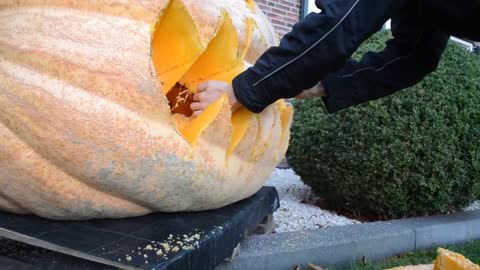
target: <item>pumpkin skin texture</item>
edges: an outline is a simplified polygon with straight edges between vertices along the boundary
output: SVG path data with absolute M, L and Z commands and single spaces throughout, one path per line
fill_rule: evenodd
M 219 208 L 250 196 L 259 190 L 283 156 L 288 146 L 292 109 L 283 100 L 273 104 L 260 114 L 253 114 L 242 108 L 232 115 L 227 98 L 222 97 L 197 118 L 190 118 L 188 104 L 199 82 L 209 79 L 229 81 L 250 65 L 269 47 L 277 42 L 273 30 L 260 10 L 249 0 L 121 0 L 89 1 L 66 0 L 1 0 L 0 6 L 0 167 L 0 210 L 16 213 L 35 214 L 46 218 L 71 220 L 101 218 L 119 218 L 144 215 L 153 212 L 195 211 Z

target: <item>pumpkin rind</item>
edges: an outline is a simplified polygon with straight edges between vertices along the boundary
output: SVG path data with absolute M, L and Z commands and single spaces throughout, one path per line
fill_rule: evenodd
M 248 197 L 260 188 L 285 152 L 288 145 L 291 110 L 281 101 L 269 107 L 262 114 L 252 115 L 244 134 L 231 146 L 234 129 L 227 99 L 219 100 L 215 116 L 192 141 L 182 133 L 188 125 L 179 126 L 178 121 L 193 121 L 185 117 L 173 117 L 162 83 L 162 76 L 157 74 L 153 57 L 155 28 L 171 1 L 164 0 L 144 1 L 5 0 L 0 3 L 0 138 L 0 210 L 18 213 L 31 213 L 53 219 L 119 218 L 142 215 L 157 211 L 194 211 L 217 208 Z M 185 7 L 197 30 L 201 44 L 206 49 L 217 33 L 225 14 L 230 18 L 238 38 L 238 49 L 243 68 L 252 64 L 261 53 L 276 42 L 273 30 L 259 9 L 252 7 L 251 1 L 229 0 L 172 0 Z

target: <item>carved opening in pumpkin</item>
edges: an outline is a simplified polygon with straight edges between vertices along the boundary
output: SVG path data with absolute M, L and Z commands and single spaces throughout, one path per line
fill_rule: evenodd
M 224 13 L 214 36 L 206 46 L 202 45 L 199 32 L 193 20 L 188 11 L 179 0 L 172 0 L 155 26 L 152 44 L 152 55 L 157 74 L 162 84 L 162 90 L 169 102 L 173 121 L 181 133 L 191 144 L 195 143 L 202 131 L 211 124 L 218 114 L 224 101 L 220 100 L 213 104 L 196 119 L 191 119 L 192 111 L 189 106 L 193 101 L 193 97 L 201 81 L 216 80 L 231 82 L 233 78 L 245 69 L 244 58 L 250 45 L 253 30 L 255 23 L 251 18 L 246 21 L 246 40 L 241 47 L 237 30 L 228 14 Z M 232 115 L 232 133 L 231 144 L 227 152 L 229 156 L 243 138 L 253 118 L 253 114 L 245 109 L 241 109 Z M 247 1 L 247 5 L 252 9 L 255 7 L 253 1 Z
M 180 83 L 176 83 L 174 87 L 168 91 L 167 95 L 166 95 L 169 102 L 169 105 L 171 109 L 171 112 L 173 115 L 180 114 L 189 118 L 193 113 L 189 105 L 193 102 L 193 97 L 194 91 L 191 90 L 184 85 Z
M 254 1 L 255 0 L 246 0 L 248 7 L 254 12 L 256 11 L 256 7 Z
M 164 94 L 167 94 L 183 76 L 205 49 L 201 41 L 193 20 L 185 6 L 179 0 L 172 0 L 167 7 L 155 27 L 152 45 L 152 55 L 154 64 L 158 75 L 162 84 L 162 90 Z

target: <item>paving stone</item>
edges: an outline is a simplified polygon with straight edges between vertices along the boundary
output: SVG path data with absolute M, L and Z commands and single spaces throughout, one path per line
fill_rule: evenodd
M 365 258 L 371 261 L 378 260 L 410 251 L 438 247 L 443 245 L 463 243 L 480 239 L 480 210 L 446 215 L 396 220 L 392 221 L 358 224 L 317 230 L 282 233 L 250 237 L 242 244 L 240 255 L 232 261 L 219 266 L 215 270 L 236 270 L 247 269 L 251 270 L 262 269 L 280 270 L 291 269 L 297 265 L 305 266 L 310 262 L 324 267 L 339 266 L 361 260 Z
M 420 250 L 423 249 L 432 248 L 444 245 L 457 244 L 480 239 L 480 210 L 456 213 L 449 215 L 441 215 L 428 217 L 405 219 L 392 221 L 392 223 L 409 228 L 415 231 L 416 235 L 416 249 Z
M 256 236 L 250 238 L 242 244 L 240 255 L 228 264 L 221 265 L 217 270 L 264 269 L 290 269 L 297 265 L 305 266 L 309 263 L 328 267 L 343 265 L 365 258 L 369 260 L 374 260 L 394 255 L 404 251 L 414 250 L 415 238 L 414 231 L 406 227 L 386 222 L 371 223 L 336 227 L 324 229 Z

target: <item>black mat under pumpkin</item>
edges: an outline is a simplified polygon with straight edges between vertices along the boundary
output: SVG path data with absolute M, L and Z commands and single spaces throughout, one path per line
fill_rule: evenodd
M 274 188 L 264 187 L 252 197 L 221 209 L 196 213 L 154 214 L 142 217 L 114 220 L 98 220 L 69 222 L 48 220 L 34 216 L 16 215 L 0 212 L 0 236 L 12 240 L 4 240 L 3 248 L 0 241 L 0 268 L 4 269 L 15 262 L 38 269 L 66 269 L 70 270 L 83 269 L 155 269 L 210 270 L 232 255 L 233 251 L 244 238 L 249 230 L 253 229 L 279 206 L 278 194 Z

